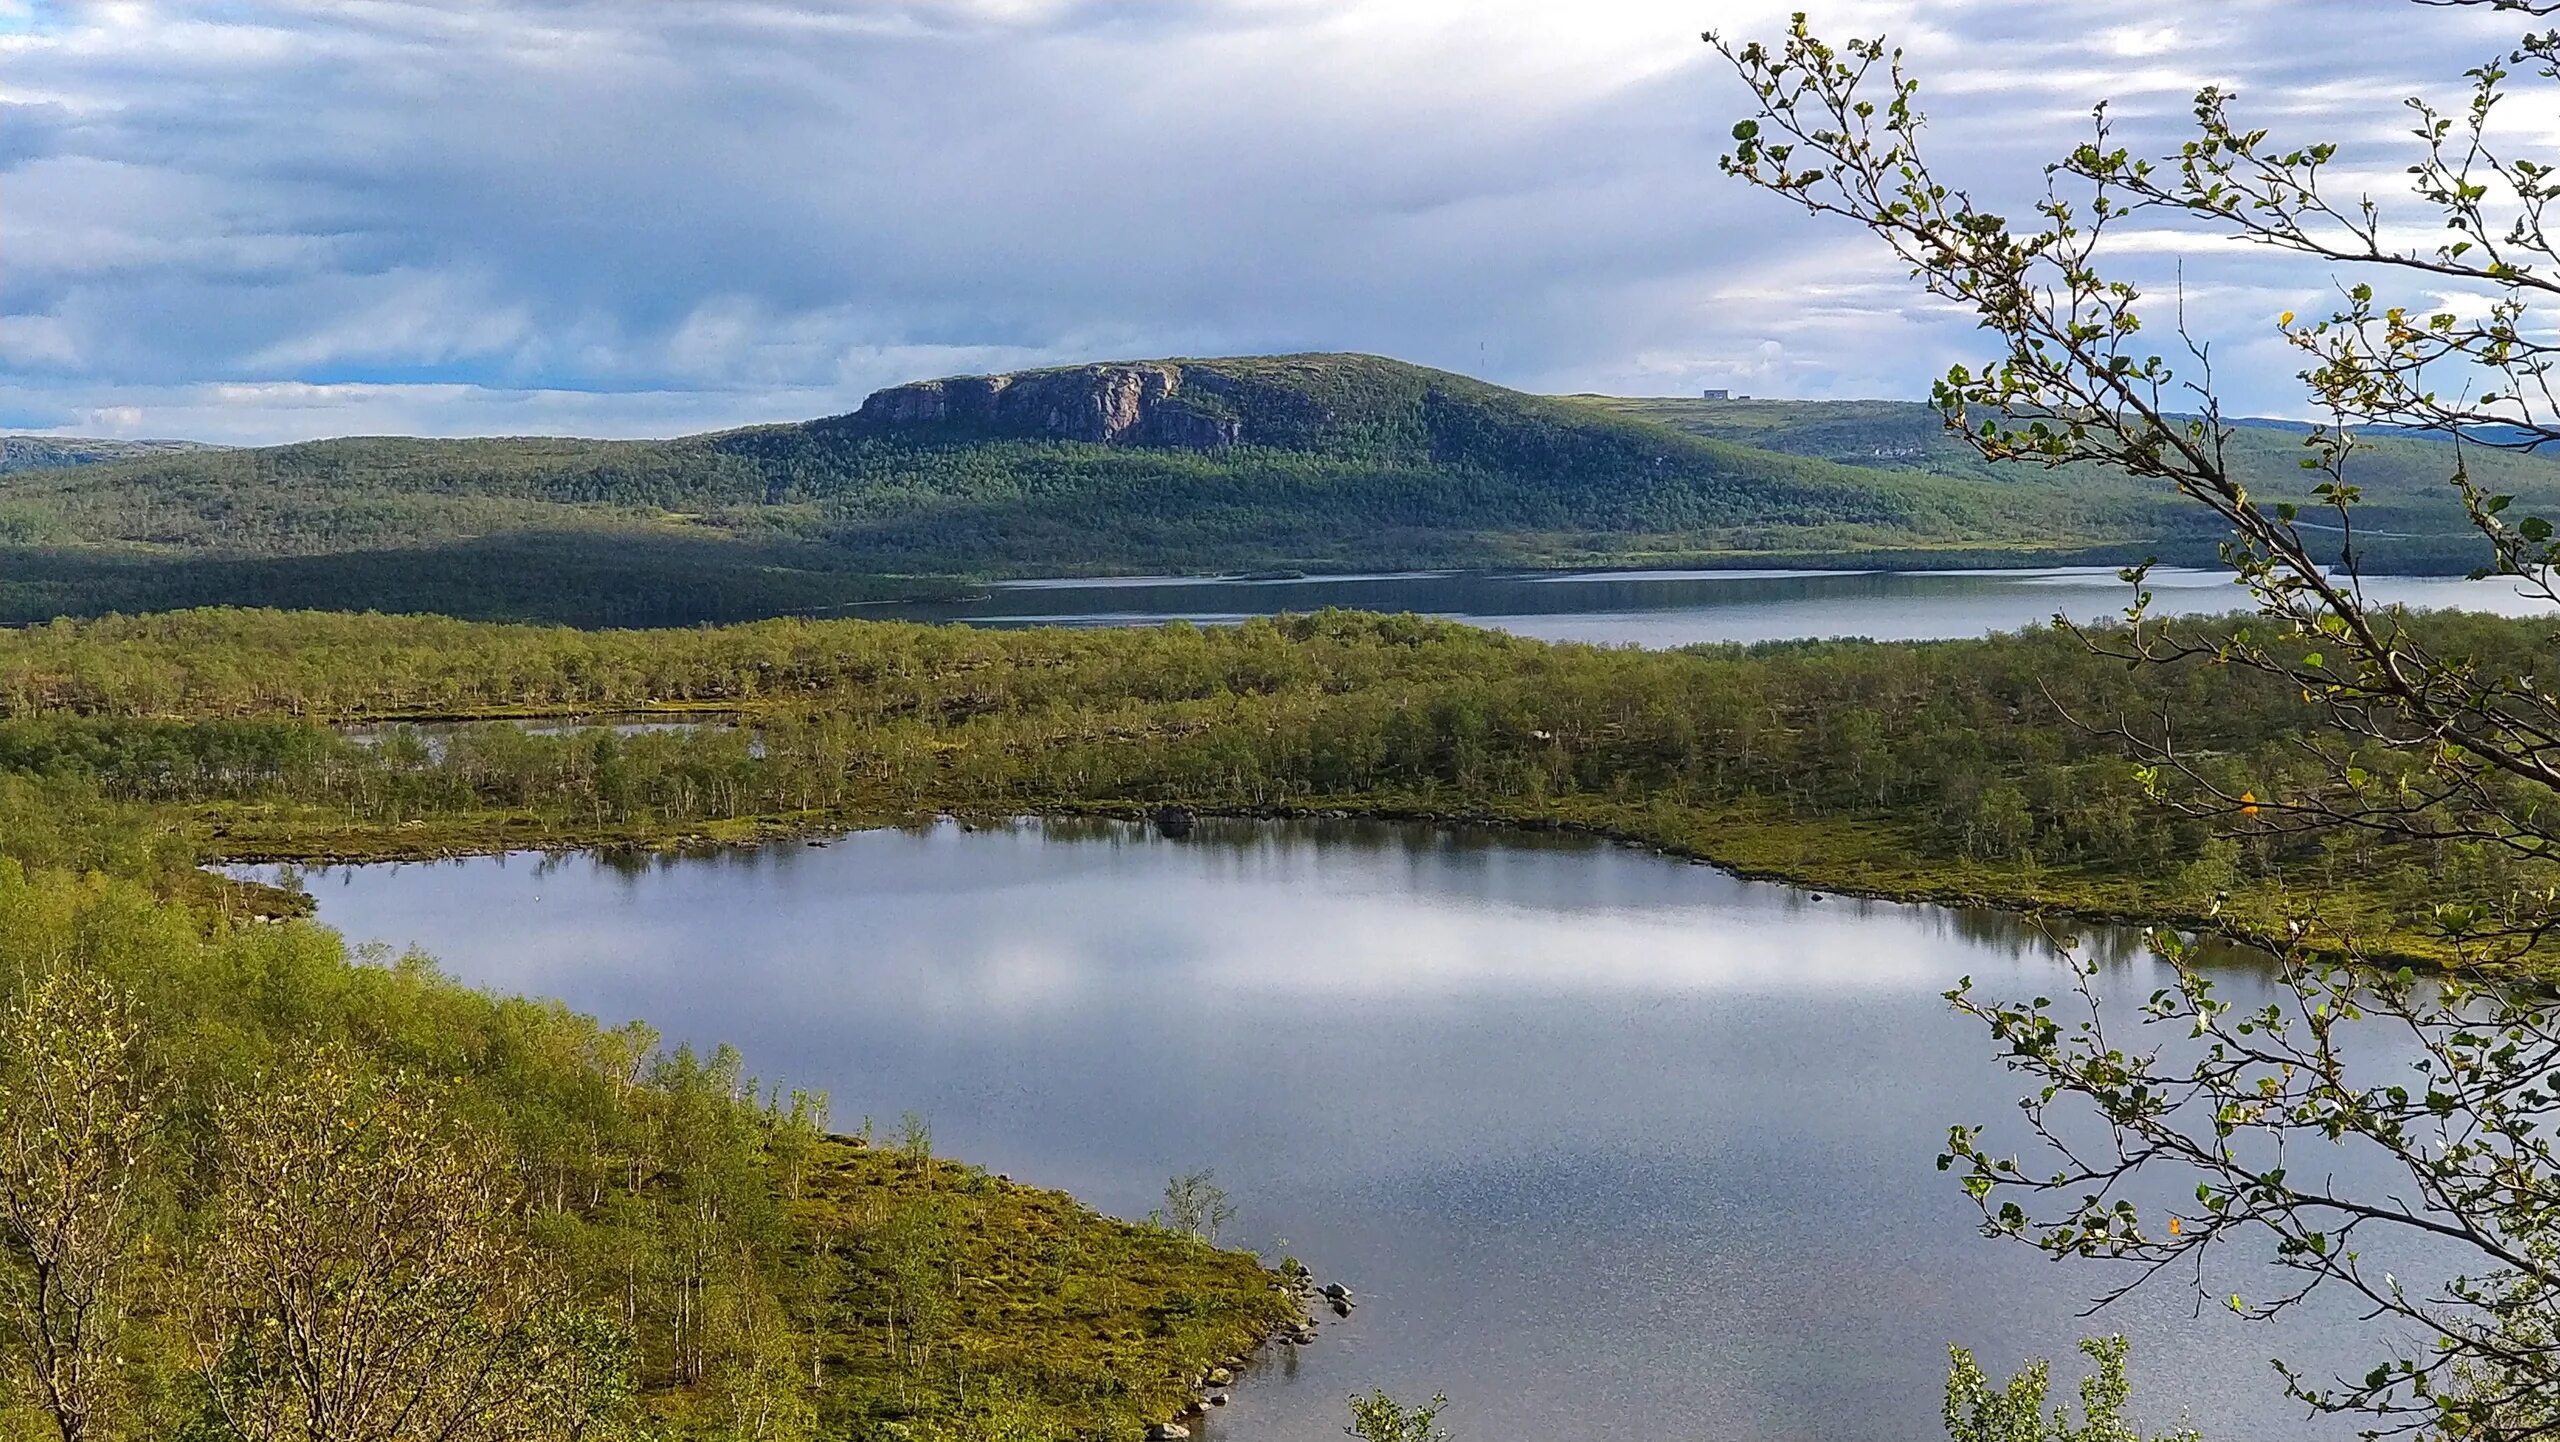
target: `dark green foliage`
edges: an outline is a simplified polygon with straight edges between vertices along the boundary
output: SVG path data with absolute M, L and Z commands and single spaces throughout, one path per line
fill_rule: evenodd
M 2211 514 L 2176 496 L 2167 486 L 2085 464 L 2056 468 L 1987 461 L 1960 437 L 1950 434 L 1933 404 L 1886 401 L 1803 402 L 1583 397 L 1593 406 L 1705 437 L 1839 464 L 2005 486 L 2027 504 L 2069 505 L 2088 525 L 2115 526 L 2165 538 L 2219 541 L 2225 530 Z M 2466 571 L 2486 562 L 2486 549 L 2449 481 L 2457 459 L 2445 445 L 2420 437 L 2377 432 L 2358 436 L 2345 475 L 2364 492 L 2356 516 L 2368 570 Z M 2228 451 L 2232 471 L 2265 506 L 2291 500 L 2314 522 L 2333 520 L 2312 494 L 2327 475 L 2304 468 L 2306 428 L 2273 421 L 2233 425 Z M 2543 457 L 2474 445 L 2458 458 L 2482 488 L 2546 506 L 2560 503 L 2560 471 Z
M 1241 444 L 1212 450 L 1060 441 L 1006 427 L 888 424 L 865 415 L 739 433 L 715 442 L 724 453 L 751 456 L 773 481 L 772 500 L 823 502 L 836 510 L 835 540 L 863 555 L 931 555 L 937 568 L 1138 561 L 1195 549 L 1203 563 L 1324 559 L 1297 554 L 1306 546 L 1341 547 L 1378 528 L 1417 533 L 1396 543 L 1441 557 L 1494 558 L 1503 534 L 1590 532 L 1672 536 L 1753 525 L 1938 528 L 1925 496 L 1881 492 L 1854 471 L 1751 451 L 1438 372 L 1363 356 L 1310 356 L 1178 363 L 1185 398 L 1204 391 L 1244 419 Z M 1148 533 L 1114 543 L 1111 527 L 1134 517 L 1152 524 Z M 1072 539 L 1102 548 L 1090 558 L 1060 546 Z
M 919 1159 L 893 1150 L 837 1147 L 826 1152 L 792 1214 L 814 1246 L 836 1245 L 840 1268 L 809 1308 L 827 1319 L 823 1374 L 831 1378 L 823 1418 L 829 1430 L 920 1417 L 927 1435 L 969 1442 L 980 1439 L 934 1391 L 1003 1389 L 1022 1436 L 1128 1435 L 1189 1405 L 1188 1380 L 1245 1349 L 1295 1313 L 1295 1306 L 1247 1256 L 1218 1251 L 1174 1230 L 1103 1225 L 1064 1195 L 1015 1185 L 953 1162 Z
M 1987 466 L 1938 433 L 1927 408 L 1876 403 L 1722 403 L 1542 398 L 1372 356 L 1312 355 L 1148 364 L 1180 382 L 1157 406 L 1177 422 L 1105 443 L 1013 413 L 991 420 L 889 420 L 874 412 L 666 441 L 347 439 L 264 449 L 181 453 L 0 476 L 0 615 L 0 621 L 217 603 L 411 610 L 603 624 L 694 623 L 814 610 L 915 589 L 872 578 L 1291 568 L 1879 561 L 1928 565 L 2209 556 L 2219 532 L 2162 488 L 2094 472 Z M 2373 448 L 2367 560 L 2378 566 L 2459 571 L 2476 565 L 2445 486 L 2446 451 L 2396 439 Z M 2271 497 L 2302 491 L 2293 435 L 2244 429 L 2240 449 Z M 2507 456 L 2487 461 L 2504 490 L 2560 496 L 2549 462 Z M 1077 388 L 1117 366 L 1015 377 L 1013 387 Z M 1202 426 L 1232 442 L 1176 444 Z
M 673 626 L 836 611 L 888 600 L 931 599 L 953 593 L 952 583 L 856 573 L 842 554 L 803 543 L 737 541 L 720 533 L 637 526 L 533 530 L 390 549 L 307 555 L 245 557 L 103 548 L 0 549 L 0 624 L 23 624 L 57 617 L 168 611 L 252 599 L 279 606 L 447 615 L 484 620 L 537 620 L 585 626 Z

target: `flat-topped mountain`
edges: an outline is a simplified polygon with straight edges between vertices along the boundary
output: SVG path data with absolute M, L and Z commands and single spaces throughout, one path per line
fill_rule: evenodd
M 1497 467 L 1550 460 L 1548 455 L 1505 455 L 1500 447 L 1534 438 L 1551 445 L 1585 443 L 1644 452 L 1646 464 L 1738 459 L 1721 448 L 1699 449 L 1651 424 L 1631 425 L 1581 404 L 1513 391 L 1457 374 L 1359 354 L 1307 354 L 1266 357 L 1115 362 L 912 382 L 874 392 L 855 413 L 798 427 L 817 435 L 857 435 L 935 445 L 1012 440 L 1171 450 L 1216 451 L 1239 447 L 1400 460 L 1440 460 Z
M 1268 357 L 1114 362 L 913 382 L 876 391 L 851 417 L 815 423 L 920 439 L 1020 439 L 1168 449 L 1217 450 L 1238 446 L 1334 453 L 1393 453 L 1453 439 L 1450 423 L 1537 419 L 1575 429 L 1593 429 L 1596 417 L 1582 410 L 1450 373 L 1366 355 L 1310 354 Z
M 1985 465 L 1941 432 L 1927 407 L 1889 402 L 1739 402 L 1541 397 L 1371 355 L 1306 355 L 1106 363 L 893 385 L 844 415 L 662 441 L 345 439 L 269 448 L 148 454 L 0 474 L 0 620 L 221 601 L 660 623 L 825 608 L 1000 576 L 1276 569 L 1602 565 L 1950 565 L 2211 557 L 2211 521 L 2152 485 L 2102 471 Z M 2469 568 L 2439 446 L 2386 438 L 2360 452 L 2378 566 Z M 2301 497 L 2298 436 L 2252 431 L 2238 450 L 2268 500 Z M 2494 453 L 2468 458 L 2483 485 L 2560 505 L 2560 466 Z

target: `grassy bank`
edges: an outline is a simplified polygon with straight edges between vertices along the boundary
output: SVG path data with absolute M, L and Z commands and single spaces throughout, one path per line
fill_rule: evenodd
M 788 1208 L 800 1247 L 842 1258 L 827 1291 L 803 1302 L 819 1344 L 812 1360 L 824 1436 L 1127 1437 L 1184 1412 L 1193 1402 L 1193 1379 L 1255 1348 L 1302 1313 L 1294 1295 L 1250 1254 L 1218 1249 L 1180 1233 L 1102 1217 L 1063 1194 L 1022 1185 L 955 1162 L 839 1140 L 819 1149 Z
M 1124 1222 L 934 1154 L 920 1119 L 888 1147 L 830 1134 L 828 1098 L 760 1083 L 735 1051 L 665 1047 L 643 1022 L 610 1027 L 551 1003 L 494 996 L 449 981 L 426 959 L 355 956 L 337 934 L 306 922 L 241 927 L 128 877 L 0 862 L 0 1166 L 24 1198 L 29 1176 L 105 1177 L 98 1190 L 66 1194 L 85 1249 L 62 1263 L 92 1301 L 41 1338 L 1 1329 L 0 1434 L 33 1436 L 48 1425 L 19 1365 L 77 1350 L 95 1439 L 220 1435 L 246 1409 L 382 1407 L 427 1417 L 430 1434 L 527 1442 L 809 1442 L 817 1436 L 941 1441 L 1136 1437 L 1188 1404 L 1191 1381 L 1298 1316 L 1296 1298 L 1256 1259 L 1159 1226 Z M 302 1338 L 334 1359 L 317 1381 L 278 1350 Z M 50 1233 L 12 1233 L 12 1265 L 40 1251 Z
M 1151 819 L 1169 805 L 1193 814 L 1272 819 L 1352 817 L 1427 825 L 1572 832 L 1629 844 L 1712 865 L 1736 875 L 1846 896 L 2048 915 L 2069 920 L 2175 927 L 2249 944 L 2271 944 L 2310 907 L 2322 921 L 2306 938 L 2315 946 L 2349 937 L 2372 959 L 2440 967 L 2457 959 L 2445 934 L 2412 925 L 2427 897 L 2337 878 L 2307 888 L 2284 878 L 2241 878 L 2235 887 L 2202 897 L 2094 866 L 2054 866 L 1938 855 L 1913 828 L 1887 820 L 1788 815 L 1767 804 L 1701 808 L 1583 798 L 1452 807 L 1444 800 L 1371 794 L 1307 797 L 1284 806 L 1244 804 L 1208 796 L 1014 804 L 981 795 L 947 809 L 801 811 L 675 828 L 632 824 L 569 828 L 532 813 L 474 815 L 380 826 L 309 808 L 207 809 L 199 815 L 209 861 L 335 865 L 432 860 L 520 851 L 631 851 L 683 853 L 924 824 L 946 814 L 995 818 L 1031 815 Z M 292 909 L 298 896 L 260 892 L 252 903 Z

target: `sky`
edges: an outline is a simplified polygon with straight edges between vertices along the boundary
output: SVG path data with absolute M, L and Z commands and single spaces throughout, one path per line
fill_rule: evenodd
M 1371 351 L 1544 392 L 1916 398 L 1948 365 L 1983 353 L 1966 317 L 1929 304 L 1860 231 L 1801 215 L 1717 173 L 1746 97 L 1698 32 L 1773 36 L 1798 7 L 1827 35 L 1889 34 L 1911 52 L 1939 170 L 2020 209 L 2105 98 L 2137 147 L 2173 148 L 2194 89 L 2218 82 L 2278 135 L 2343 142 L 2342 166 L 2389 194 L 2408 155 L 2402 96 L 2460 94 L 2462 72 L 2512 43 L 2520 21 L 2388 0 L 659 0 L 0 0 L 0 430 L 254 443 L 373 433 L 665 435 L 849 411 L 873 388 L 923 377 L 1095 360 L 1327 350 Z M 2205 235 L 2134 235 L 2126 273 L 2155 284 L 2178 275 L 2236 414 L 2303 412 L 2275 315 L 2323 308 L 2324 272 Z M 2560 141 L 2560 115 L 2518 107 L 2520 131 Z

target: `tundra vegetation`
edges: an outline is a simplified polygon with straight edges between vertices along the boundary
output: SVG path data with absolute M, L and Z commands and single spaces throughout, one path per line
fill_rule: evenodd
M 337 935 L 306 923 L 254 924 L 240 892 L 191 866 L 219 849 L 183 794 L 229 772 L 231 785 L 308 742 L 367 766 L 331 733 L 227 719 L 163 729 L 162 738 L 247 726 L 180 769 L 162 747 L 9 766 L 0 856 L 0 1435 L 88 1442 L 180 1436 L 260 1442 L 659 1438 L 1131 1438 L 1188 1402 L 1190 1380 L 1296 1314 L 1273 1272 L 1178 1229 L 1122 1223 L 934 1154 L 928 1126 L 911 1115 L 895 1147 L 831 1133 L 827 1097 L 760 1084 L 735 1052 L 667 1049 L 645 1024 L 610 1027 L 553 1005 L 487 996 L 445 980 L 425 956 L 351 955 Z M 58 708 L 28 724 L 87 726 Z
M 2114 728 L 2166 804 L 2302 839 L 2387 838 L 2392 846 L 2460 839 L 2539 868 L 2560 836 L 2560 696 L 2548 683 L 2550 635 L 2508 652 L 2365 603 L 2351 561 L 2368 555 L 2367 434 L 2398 429 L 2443 437 L 2440 493 L 2461 510 L 2479 566 L 2553 599 L 2560 544 L 2546 504 L 2501 485 L 2503 457 L 2560 441 L 2544 303 L 2560 292 L 2560 242 L 2545 225 L 2560 173 L 2537 155 L 2548 135 L 2514 122 L 2519 76 L 2538 109 L 2560 81 L 2560 32 L 2530 33 L 2468 73 L 2458 102 L 2408 101 L 2407 196 L 2374 197 L 2339 178 L 2374 157 L 2253 126 L 2245 98 L 2211 86 L 2196 94 L 2190 137 L 2164 157 L 2136 154 L 2100 104 L 2088 138 L 2046 170 L 2027 219 L 2012 221 L 1930 162 L 1918 84 L 1884 40 L 1823 41 L 1801 16 L 1774 42 L 1709 40 L 1754 97 L 1722 166 L 1732 177 L 1870 231 L 1922 289 L 1977 316 L 1989 357 L 1947 373 L 1934 397 L 1948 425 L 1986 461 L 2119 470 L 2154 482 L 2227 530 L 2223 556 L 2258 605 L 2246 627 L 2145 622 L 2138 600 L 2125 630 L 2079 637 L 2093 656 L 2151 674 L 2199 666 L 2230 688 L 2278 687 L 2312 715 L 2291 744 L 2302 767 L 2279 786 L 2238 785 L 2208 738 Z M 2305 1407 L 2384 1435 L 2505 1441 L 2560 1433 L 2560 1090 L 2560 1014 L 2548 986 L 2514 972 L 2560 921 L 2551 886 L 2536 875 L 2495 903 L 2477 896 L 2348 918 L 2314 890 L 2286 898 L 2274 940 L 2291 995 L 2245 1012 L 2224 1000 L 2182 936 L 2156 934 L 2178 977 L 2135 1016 L 2104 1015 L 2092 989 L 2020 1003 L 1955 991 L 2028 1084 L 2022 1151 L 1969 1124 L 1953 1128 L 1942 1163 L 1981 1205 L 1984 1228 L 2055 1254 L 2136 1262 L 2136 1285 L 2206 1287 L 2214 1256 L 2236 1250 L 2274 1264 L 2266 1292 L 2197 1299 L 2266 1318 L 2334 1297 L 2385 1326 L 2277 1371 Z M 2160 321 L 2183 313 L 2128 278 L 2125 233 L 2181 226 L 2288 256 L 2340 300 L 2326 315 L 2270 318 L 2301 356 L 2307 402 L 2324 420 L 2301 438 L 2309 500 L 2252 483 L 2217 396 L 2209 345 Z M 2446 979 L 2392 967 L 2394 930 L 2449 908 Z M 2550 0 L 2418 0 L 2432 12 L 2555 13 Z M 2384 1044 L 2406 1067 L 2373 1064 Z
M 2547 884 L 2545 861 L 2454 828 L 2458 797 L 2439 801 L 2434 834 L 2300 825 L 2299 817 L 2347 784 L 2303 729 L 2320 714 L 2293 683 L 2202 658 L 2130 669 L 2067 633 L 1905 646 L 1828 643 L 1654 653 L 1533 642 L 1415 618 L 1324 613 L 1211 629 L 995 632 L 884 623 L 778 622 L 683 632 L 595 632 L 403 618 L 204 612 L 0 632 L 0 850 L 43 865 L 126 865 L 189 887 L 197 858 L 329 860 L 540 846 L 681 843 L 963 812 L 1327 811 L 1585 827 L 1828 887 L 2185 920 L 2249 936 L 2282 937 L 2303 896 L 2320 899 L 2319 937 L 2448 961 L 2466 941 L 2501 934 L 2513 903 Z M 2408 618 L 2411 632 L 2489 667 L 2529 668 L 2545 639 L 2543 624 L 2447 614 Z M 2366 786 L 2423 784 L 2423 760 L 2368 737 L 2348 757 Z M 605 726 L 527 729 L 524 717 L 621 713 L 691 726 L 622 735 Z M 2130 767 L 2115 728 L 2180 750 L 2183 767 Z
M 1362 811 L 1589 828 L 1828 884 L 2170 917 L 2264 934 L 2316 897 L 2341 948 L 2377 918 L 2405 954 L 2519 968 L 2542 958 L 2502 924 L 2545 863 L 2472 838 L 2285 825 L 2335 781 L 2299 744 L 2316 705 L 2271 676 L 2202 659 L 2129 669 L 2067 633 L 1899 647 L 1844 643 L 1651 653 L 1544 644 L 1417 619 L 1327 613 L 1211 630 L 1004 633 L 843 620 L 670 632 L 597 632 L 426 619 L 222 611 L 56 624 L 0 634 L 0 897 L 14 1026 L 87 1041 L 9 1047 L 11 1107 L 77 1093 L 95 1144 L 8 1152 L 12 1169 L 48 1181 L 19 1214 L 76 1216 L 57 1262 L 40 1221 L 11 1223 L 15 1317 L 77 1316 L 76 1327 L 16 1326 L 12 1397 L 102 1438 L 188 1423 L 254 1436 L 369 1436 L 290 1419 L 396 1411 L 542 1436 L 522 1407 L 597 1437 L 619 1428 L 776 1437 L 846 1426 L 923 1437 L 997 1423 L 1036 1435 L 1124 1433 L 1181 1405 L 1186 1377 L 1261 1335 L 1290 1305 L 1256 1264 L 1210 1247 L 1233 1206 L 1206 1173 L 1174 1177 L 1157 1227 L 1124 1227 L 936 1156 L 929 1124 L 912 1114 L 877 1146 L 829 1136 L 826 1099 L 758 1085 L 737 1055 L 664 1052 L 652 1034 L 453 987 L 422 958 L 354 957 L 316 927 L 248 924 L 290 898 L 200 871 L 207 860 L 420 856 L 499 847 L 684 844 L 965 812 Z M 2528 663 L 2537 625 L 2439 614 L 2407 623 L 2464 654 Z M 2212 754 L 2144 776 L 2075 715 L 2162 726 Z M 335 1354 L 387 1353 L 354 1396 L 328 1395 L 304 1354 L 318 1338 Z M 360 1326 L 344 1298 L 360 1278 L 395 1331 Z M 610 714 L 665 729 L 525 722 Z M 71 1135 L 13 1112 L 5 1136 Z
M 489 997 L 444 980 L 424 957 L 350 957 L 336 935 L 306 924 L 230 926 L 123 867 L 79 868 L 0 864 L 0 1436 L 88 1442 L 179 1436 L 269 1439 L 974 1438 L 1000 1412 L 1019 1437 L 1132 1436 L 1185 1403 L 1189 1377 L 1255 1341 L 1291 1309 L 1255 1260 L 1168 1230 L 1120 1223 L 964 1165 L 827 1134 L 824 1099 L 761 1087 L 734 1053 L 664 1049 L 645 1025 L 609 1028 L 554 1005 Z

